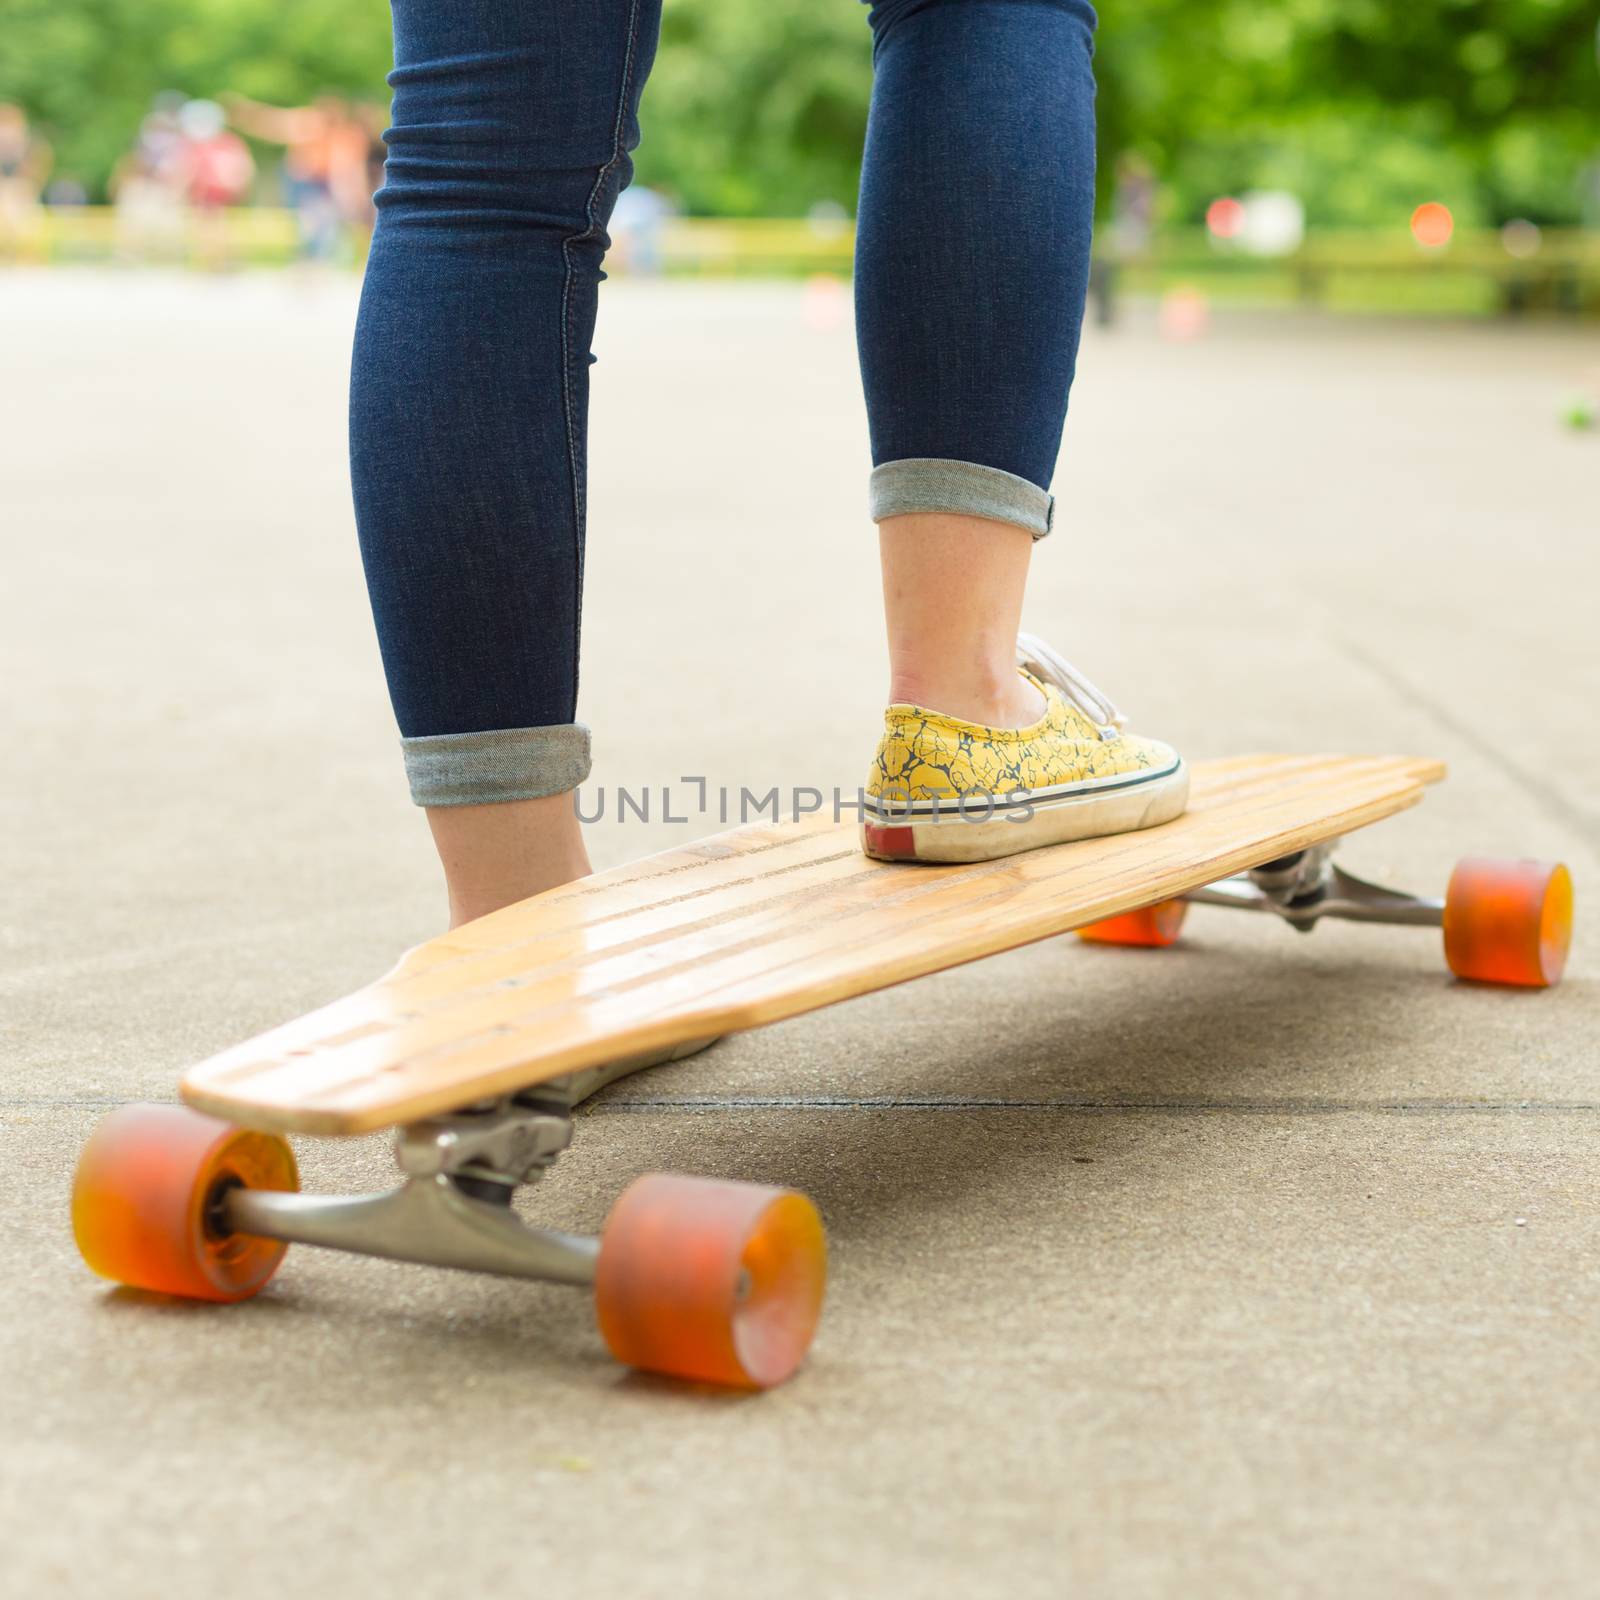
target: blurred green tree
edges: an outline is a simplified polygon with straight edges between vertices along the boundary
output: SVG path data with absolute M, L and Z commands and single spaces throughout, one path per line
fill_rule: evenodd
M 1314 223 L 1392 222 L 1420 198 L 1444 198 L 1464 221 L 1576 221 L 1581 207 L 1577 173 L 1596 158 L 1599 89 L 1594 0 L 1104 0 L 1098 48 L 1103 191 L 1118 151 L 1137 147 L 1164 178 L 1174 216 L 1195 221 L 1215 194 L 1269 184 L 1301 192 Z M 797 214 L 821 199 L 852 207 L 872 69 L 865 9 L 853 0 L 667 0 L 662 46 L 646 98 L 639 178 L 671 191 L 691 213 Z M 100 191 L 157 91 L 213 96 L 225 88 L 288 104 L 327 90 L 381 100 L 389 54 L 387 9 L 381 0 L 0 0 L 0 99 L 18 99 L 49 132 L 59 165 Z
M 691 212 L 740 215 L 797 215 L 819 201 L 834 202 L 853 213 L 871 84 L 870 36 L 864 7 L 852 0 L 666 0 L 660 51 L 645 94 L 641 118 L 645 134 L 636 158 L 638 180 L 669 190 Z
M 1097 44 L 1103 181 L 1116 151 L 1137 147 L 1165 179 L 1175 215 L 1196 222 L 1213 196 L 1254 187 L 1287 187 L 1302 195 L 1313 223 L 1353 225 L 1395 221 L 1423 198 L 1445 198 L 1463 222 L 1497 222 L 1516 215 L 1557 223 L 1579 219 L 1579 172 L 1600 156 L 1600 79 L 1593 0 L 1271 0 L 1106 0 Z

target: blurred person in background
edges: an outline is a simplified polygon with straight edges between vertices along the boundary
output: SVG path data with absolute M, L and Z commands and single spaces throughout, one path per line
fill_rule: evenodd
M 198 264 L 218 271 L 231 264 L 231 247 L 224 211 L 246 199 L 255 175 L 255 162 L 243 140 L 228 130 L 222 106 L 211 100 L 191 100 L 184 105 L 178 117 L 182 138 L 181 153 L 184 195 L 195 223 Z
M 370 158 L 375 130 L 369 121 L 336 96 L 322 95 L 306 107 L 279 108 L 229 93 L 223 97 L 231 124 L 249 136 L 285 147 L 283 174 L 287 201 L 296 216 L 302 254 L 307 261 L 328 262 L 338 259 L 345 244 L 344 227 L 353 225 L 365 232 L 373 216 Z
M 0 258 L 30 256 L 42 249 L 42 216 L 39 200 L 53 163 L 53 153 L 48 142 L 31 128 L 26 112 L 17 104 L 0 101 Z
M 355 337 L 350 415 L 353 488 L 367 581 L 414 800 L 427 809 L 457 924 L 589 872 L 572 793 L 590 772 L 590 731 L 576 720 L 585 509 L 588 376 L 608 218 L 631 176 L 640 96 L 656 50 L 661 0 L 393 0 L 396 51 L 388 165 Z M 866 814 L 897 855 L 995 854 L 1166 821 L 1186 804 L 1188 770 L 1170 746 L 1124 733 L 1122 715 L 1051 649 L 1031 640 L 1020 671 L 1018 628 L 1031 550 L 1053 525 L 1052 479 L 1083 320 L 1094 193 L 1093 11 L 1086 0 L 871 0 L 874 82 L 861 180 L 856 267 L 857 334 L 871 440 L 870 513 L 878 526 L 890 665 L 889 704 L 865 781 Z M 762 545 L 740 553 L 754 580 L 808 553 Z M 969 828 L 951 802 L 995 806 L 1016 826 Z M 805 477 L 800 443 L 772 464 L 776 494 Z M 792 728 L 794 759 L 804 759 L 810 727 Z
M 168 90 L 157 94 L 141 124 L 135 147 L 152 171 L 162 174 L 177 192 L 182 191 L 185 137 L 181 124 L 181 114 L 189 98 L 184 93 Z
M 181 260 L 185 254 L 186 194 L 188 184 L 185 139 L 179 120 L 186 100 L 181 94 L 167 92 L 157 95 L 148 114 L 143 118 L 135 142 L 114 167 L 108 187 L 115 209 L 116 250 L 119 259 L 132 262 Z
M 387 148 L 383 141 L 383 131 L 388 121 L 387 108 L 377 104 L 362 102 L 355 107 L 355 115 L 363 130 L 366 139 L 365 178 L 354 190 L 352 201 L 354 213 L 350 221 L 363 234 L 363 255 L 369 242 L 376 219 L 375 193 L 384 183 Z
M 1116 163 L 1112 203 L 1112 219 L 1108 241 L 1095 264 L 1092 281 L 1098 325 L 1109 326 L 1114 323 L 1123 267 L 1141 260 L 1150 249 L 1154 226 L 1156 183 L 1152 166 L 1138 151 L 1125 151 Z

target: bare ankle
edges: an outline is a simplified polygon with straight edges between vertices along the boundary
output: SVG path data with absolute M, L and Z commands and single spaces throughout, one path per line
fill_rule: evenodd
M 1004 669 L 988 668 L 963 674 L 947 671 L 937 673 L 902 671 L 892 673 L 889 694 L 890 704 L 912 704 L 962 720 L 996 727 L 1011 728 L 1031 725 L 1044 714 L 1045 704 L 1041 697 L 1010 663 Z
M 444 870 L 449 898 L 451 928 L 589 874 L 591 868 L 570 793 L 533 800 L 469 806 L 429 808 L 428 819 Z
M 459 892 L 450 887 L 450 927 L 457 928 L 465 922 L 472 922 L 533 896 L 589 876 L 590 868 L 586 860 L 582 869 L 566 870 L 523 880 L 519 883 L 503 882 L 491 890 Z
M 1044 711 L 1042 696 L 1016 674 L 1014 656 L 1024 586 L 1033 543 L 1031 535 L 1017 525 L 964 515 L 917 513 L 886 518 L 879 524 L 893 703 L 919 704 L 957 718 L 996 727 L 1022 727 L 1037 721 Z

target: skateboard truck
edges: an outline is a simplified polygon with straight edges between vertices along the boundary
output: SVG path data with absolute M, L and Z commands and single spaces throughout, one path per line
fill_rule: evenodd
M 638 1177 L 618 1197 L 599 1237 L 526 1224 L 509 1204 L 516 1187 L 537 1179 L 572 1140 L 571 1106 L 630 1065 L 617 1062 L 399 1128 L 395 1151 L 405 1179 L 393 1190 L 361 1197 L 300 1194 L 294 1156 L 282 1135 L 238 1127 L 180 1105 L 130 1105 L 115 1110 L 95 1129 L 80 1159 L 73 1189 L 74 1232 L 85 1261 L 101 1275 L 154 1292 L 225 1302 L 248 1299 L 271 1278 L 290 1243 L 589 1288 L 602 1337 L 625 1364 L 690 1380 L 761 1389 L 783 1381 L 800 1365 L 820 1315 L 826 1266 L 823 1228 L 813 1203 L 797 1192 L 750 1183 L 653 1173 Z
M 1570 874 L 1561 863 L 1495 858 L 1465 858 L 1457 863 L 1442 900 L 1391 890 L 1347 871 L 1333 860 L 1337 835 L 1311 846 L 1270 860 L 1257 867 L 1078 928 L 1078 936 L 1092 943 L 1166 948 L 1178 940 L 1190 902 L 1271 913 L 1300 932 L 1309 932 L 1322 918 L 1441 928 L 1446 965 L 1458 979 L 1541 989 L 1560 980 L 1570 943 L 1573 900 Z
M 1330 840 L 1188 893 L 1184 898 L 1190 901 L 1273 913 L 1299 931 L 1308 933 L 1322 918 L 1437 927 L 1444 922 L 1445 900 L 1415 896 L 1377 885 L 1348 872 L 1331 858 L 1338 840 Z
M 398 1188 L 368 1197 L 322 1196 L 234 1186 L 222 1192 L 214 1225 L 228 1232 L 433 1265 L 581 1285 L 593 1283 L 601 1240 L 537 1227 L 523 1222 L 509 1207 L 515 1188 L 536 1179 L 572 1141 L 572 1120 L 567 1105 L 556 1099 L 508 1097 L 456 1114 L 427 1119 L 398 1130 L 395 1155 L 406 1178 Z
M 231 1186 L 219 1193 L 211 1226 L 216 1230 L 445 1267 L 579 1285 L 594 1283 L 601 1242 L 598 1237 L 571 1234 L 527 1224 L 510 1209 L 516 1188 L 537 1180 L 570 1145 L 573 1134 L 572 1107 L 638 1066 L 644 1058 L 628 1058 L 541 1083 L 536 1091 L 485 1101 L 457 1112 L 424 1119 L 398 1129 L 394 1153 L 406 1180 L 396 1189 L 369 1196 L 324 1196 Z M 705 1046 L 700 1039 L 678 1048 L 681 1055 Z

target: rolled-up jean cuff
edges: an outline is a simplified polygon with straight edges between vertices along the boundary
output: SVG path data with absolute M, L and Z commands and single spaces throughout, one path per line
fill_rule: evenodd
M 871 518 L 876 522 L 895 515 L 939 512 L 969 515 L 1011 523 L 1030 532 L 1037 541 L 1052 529 L 1054 497 L 1033 482 L 998 468 L 959 460 L 935 458 L 908 458 L 882 463 L 873 469 L 870 482 Z
M 540 798 L 573 790 L 587 778 L 591 769 L 590 730 L 582 724 L 559 725 L 403 738 L 401 742 L 412 798 L 419 807 L 459 806 Z

